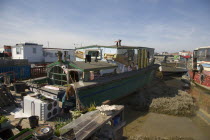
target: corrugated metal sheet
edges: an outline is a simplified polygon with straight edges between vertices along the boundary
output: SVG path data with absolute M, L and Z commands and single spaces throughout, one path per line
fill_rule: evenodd
M 0 73 L 7 73 L 9 74 L 7 75 L 11 75 L 12 80 L 14 77 L 12 73 L 11 72 L 14 72 L 15 77 L 16 81 L 18 79 L 26 79 L 30 78 L 31 74 L 30 73 L 30 65 L 27 65 L 23 66 L 12 66 L 0 67 Z M 9 71 L 10 73 L 8 73 Z
M 1 60 L 0 58 L 0 67 L 2 67 L 9 66 L 7 67 L 14 66 L 23 66 L 28 65 L 28 60 L 26 59 L 3 59 Z

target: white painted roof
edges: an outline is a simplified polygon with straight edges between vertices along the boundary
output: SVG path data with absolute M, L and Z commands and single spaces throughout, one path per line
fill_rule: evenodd
M 200 47 L 196 49 L 206 48 L 210 48 L 210 46 L 203 46 L 205 47 Z

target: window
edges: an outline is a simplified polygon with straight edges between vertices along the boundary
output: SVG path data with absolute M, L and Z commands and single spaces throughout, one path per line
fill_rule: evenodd
M 133 61 L 134 59 L 134 50 L 127 50 L 128 55 L 128 59 L 129 61 Z
M 206 51 L 207 55 L 207 57 L 210 57 L 210 49 L 209 47 Z
M 210 59 L 210 50 L 207 48 L 201 48 L 203 49 L 199 49 L 198 52 L 198 60 L 201 61 L 209 61 Z
M 91 55 L 91 57 L 96 57 L 97 56 L 98 58 L 99 54 L 99 51 L 88 51 L 88 55 Z
M 36 48 L 33 48 L 33 52 L 35 55 L 36 51 Z
M 11 52 L 11 49 L 5 49 L 5 52 Z
M 207 57 L 206 60 L 206 61 L 210 61 L 210 49 L 209 47 L 206 51 L 207 56 L 205 57 Z
M 199 57 L 205 57 L 205 49 L 199 49 L 198 52 Z
M 21 48 L 16 48 L 16 54 L 21 54 Z

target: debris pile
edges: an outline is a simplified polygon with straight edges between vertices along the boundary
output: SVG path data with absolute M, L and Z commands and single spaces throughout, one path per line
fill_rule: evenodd
M 16 101 L 15 103 L 15 99 L 9 90 L 7 86 L 3 85 L 1 85 L 0 88 L 0 108 L 3 107 L 14 105 L 17 106 Z
M 196 106 L 194 102 L 193 103 L 193 98 L 187 92 L 179 90 L 177 95 L 174 97 L 162 97 L 154 99 L 153 98 L 151 105 L 150 103 L 150 108 L 149 108 L 151 112 L 161 113 L 165 114 L 181 116 L 191 116 L 195 114 Z
M 117 109 L 118 108 L 114 105 L 109 106 L 111 105 L 102 105 L 95 108 L 100 111 L 103 115 L 111 115 L 113 111 Z

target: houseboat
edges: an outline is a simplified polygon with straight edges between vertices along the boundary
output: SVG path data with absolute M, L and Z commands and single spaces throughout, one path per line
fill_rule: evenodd
M 51 64 L 47 66 L 47 77 L 40 79 L 34 79 L 33 83 L 31 86 L 32 90 L 36 90 L 36 86 L 32 86 L 36 83 L 46 83 L 52 86 L 56 85 L 57 89 L 53 88 L 51 89 L 44 87 L 39 88 L 39 92 L 43 93 L 47 93 L 54 94 L 60 101 L 62 94 L 62 90 L 65 91 L 65 86 L 73 83 L 77 90 L 76 95 L 77 99 L 85 106 L 89 106 L 90 104 L 94 104 L 99 105 L 103 102 L 108 100 L 113 101 L 128 95 L 150 84 L 152 80 L 159 65 L 155 64 L 153 60 L 152 60 L 154 52 L 153 48 L 142 47 L 122 46 L 118 44 L 114 46 L 97 46 L 97 45 L 79 48 L 76 49 L 76 57 L 77 61 L 73 62 L 74 61 L 61 60 L 62 56 L 61 52 L 58 53 L 58 61 Z
M 198 48 L 193 51 L 193 59 L 192 68 L 188 71 L 191 81 L 192 81 L 196 84 L 209 90 L 210 90 L 210 46 L 206 46 L 208 47 L 202 47 Z
M 186 73 L 188 71 L 187 64 L 188 58 L 185 58 L 187 57 L 176 55 L 178 56 L 168 55 L 156 55 L 155 58 L 155 63 L 159 64 L 160 65 L 159 70 L 160 71 L 165 74 L 168 73 Z

